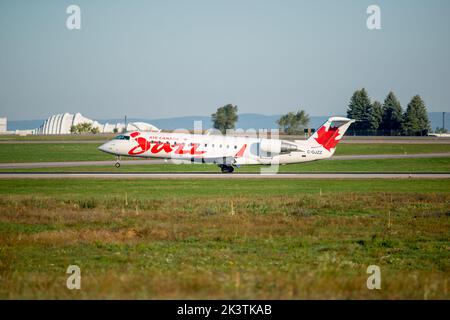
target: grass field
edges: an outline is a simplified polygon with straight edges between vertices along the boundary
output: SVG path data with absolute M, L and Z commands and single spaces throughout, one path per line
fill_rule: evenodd
M 0 298 L 288 298 L 366 298 L 449 299 L 450 261 L 450 203 L 450 180 L 230 180 L 174 181 L 152 180 L 25 180 L 0 180 Z M 66 268 L 73 263 L 81 267 L 81 290 L 70 291 L 66 287 Z M 374 264 L 381 267 L 382 290 L 368 290 L 366 268 Z
M 96 148 L 101 144 L 91 143 L 25 143 L 17 144 L 0 144 L 0 162 L 4 163 L 13 162 L 37 162 L 60 161 L 84 161 L 107 160 L 113 160 L 114 156 L 103 153 Z M 400 154 L 435 153 L 450 152 L 450 144 L 407 144 L 403 145 L 395 144 L 340 144 L 337 148 L 335 155 L 372 154 Z

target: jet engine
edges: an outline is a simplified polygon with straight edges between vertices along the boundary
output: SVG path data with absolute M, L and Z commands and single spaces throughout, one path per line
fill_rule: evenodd
M 289 153 L 295 151 L 300 151 L 297 145 L 293 143 L 287 141 L 272 139 L 262 139 L 260 145 L 260 150 L 265 153 L 273 153 L 278 154 Z

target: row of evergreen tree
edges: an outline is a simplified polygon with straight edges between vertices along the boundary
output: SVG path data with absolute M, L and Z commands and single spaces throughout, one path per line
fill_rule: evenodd
M 377 101 L 372 102 L 366 90 L 363 88 L 360 90 L 355 91 L 350 101 L 347 112 L 347 117 L 357 120 L 350 128 L 349 134 L 362 135 L 427 135 L 430 130 L 430 124 L 425 103 L 419 95 L 413 96 L 404 113 L 400 103 L 392 91 L 386 97 L 383 104 Z

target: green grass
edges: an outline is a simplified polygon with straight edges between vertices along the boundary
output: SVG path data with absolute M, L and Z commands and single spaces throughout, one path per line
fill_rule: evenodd
M 411 154 L 434 153 L 441 153 L 450 152 L 450 144 L 382 144 L 378 144 L 374 143 L 366 144 L 356 144 L 339 144 L 336 150 L 335 155 L 352 155 L 357 154 L 361 155 L 382 154 Z
M 5 143 L 0 145 L 0 162 L 6 163 L 11 162 L 42 162 L 65 161 L 82 161 L 111 160 L 115 157 L 102 152 L 97 149 L 100 143 L 22 143 L 19 144 Z M 450 144 L 407 144 L 403 145 L 397 144 L 340 144 L 336 151 L 336 155 L 369 154 L 392 154 L 435 153 L 450 152 Z
M 65 161 L 85 161 L 108 160 L 112 159 L 112 156 L 102 152 L 96 148 L 101 144 L 91 143 L 30 143 L 14 144 L 8 143 L 6 144 L 0 144 L 0 162 L 42 162 Z
M 300 164 L 283 165 L 279 166 L 279 172 L 298 172 L 302 173 L 315 172 L 405 172 L 410 173 L 427 172 L 431 173 L 436 172 L 450 172 L 450 157 L 446 158 L 421 158 L 399 159 L 350 160 L 325 160 Z M 169 162 L 166 164 L 148 164 L 144 165 L 128 164 L 124 163 L 120 168 L 115 168 L 111 160 L 111 165 L 91 166 L 63 167 L 17 169 L 0 169 L 0 172 L 119 172 L 220 172 L 220 170 L 216 165 L 195 164 L 172 164 Z M 252 172 L 260 172 L 262 166 L 243 166 L 235 170 L 239 173 Z
M 307 193 L 317 194 L 320 190 L 324 192 L 353 192 L 357 193 L 376 192 L 394 192 L 415 193 L 448 192 L 450 188 L 450 180 L 445 179 L 427 180 L 388 180 L 384 179 L 376 180 L 296 180 L 272 179 L 264 180 L 256 179 L 223 180 L 205 179 L 192 181 L 188 180 L 142 180 L 74 179 L 70 180 L 48 179 L 0 179 L 0 195 L 5 197 L 11 194 L 31 195 L 55 198 L 69 197 L 73 198 L 102 199 L 113 197 L 124 198 L 125 194 L 138 199 L 150 199 L 192 197 L 197 198 L 225 196 L 230 197 L 248 196 L 253 195 L 262 196 L 266 195 L 275 196 L 291 195 Z
M 450 260 L 448 231 L 450 227 L 449 196 L 449 180 L 204 180 L 200 181 L 180 180 L 31 180 L 0 180 L 0 298 L 110 298 L 169 299 L 197 298 L 290 299 L 308 298 L 319 299 L 425 299 L 449 299 Z M 81 290 L 70 291 L 65 287 L 67 266 L 79 265 L 82 273 Z M 380 265 L 382 276 L 382 290 L 366 289 L 367 265 Z

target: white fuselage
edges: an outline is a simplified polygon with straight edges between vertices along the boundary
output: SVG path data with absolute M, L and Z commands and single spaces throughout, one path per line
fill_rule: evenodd
M 309 139 L 300 141 L 291 141 L 243 136 L 237 136 L 179 133 L 152 132 L 138 131 L 131 132 L 120 135 L 100 146 L 99 150 L 118 156 L 124 156 L 171 159 L 175 161 L 186 160 L 197 163 L 204 163 L 217 164 L 227 172 L 232 172 L 233 166 L 261 164 L 265 165 L 299 163 L 313 161 L 331 157 L 334 153 L 336 146 L 354 120 L 341 117 L 330 117 Z
M 329 151 L 319 145 L 312 145 L 306 141 L 298 141 L 294 142 L 275 139 L 213 135 L 152 132 L 139 132 L 135 131 L 121 135 L 99 147 L 101 151 L 120 156 L 129 156 L 147 158 L 160 158 L 178 160 L 187 160 L 198 162 L 214 163 L 211 159 L 218 159 L 225 158 L 234 159 L 233 165 L 279 164 L 298 163 L 328 158 L 334 153 L 334 149 Z

